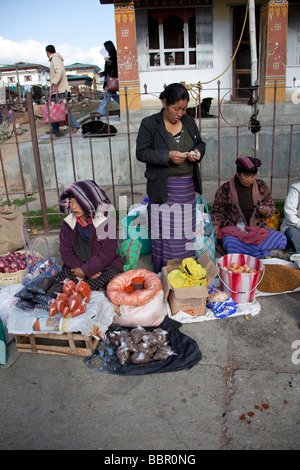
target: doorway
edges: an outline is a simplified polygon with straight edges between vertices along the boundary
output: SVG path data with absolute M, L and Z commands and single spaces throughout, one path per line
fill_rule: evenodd
M 250 45 L 249 22 L 249 15 L 248 13 L 246 23 L 240 45 L 232 65 L 233 76 L 232 81 L 233 84 L 232 101 L 244 101 L 249 100 L 251 92 L 251 60 Z M 232 8 L 232 26 L 233 30 L 232 34 L 233 42 L 232 48 L 233 54 L 236 49 L 242 32 L 247 6 L 237 6 Z M 255 8 L 256 32 L 257 56 L 257 62 L 259 65 L 259 46 L 258 48 L 259 40 L 260 9 L 257 5 Z

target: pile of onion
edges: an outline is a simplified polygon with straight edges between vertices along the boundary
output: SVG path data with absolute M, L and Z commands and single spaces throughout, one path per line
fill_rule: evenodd
M 18 271 L 21 270 L 27 269 L 27 266 L 26 255 L 27 254 L 16 251 L 17 252 L 10 252 L 5 255 L 0 256 L 0 273 L 13 273 Z M 29 264 L 32 264 L 33 260 L 31 255 L 28 255 L 28 260 Z

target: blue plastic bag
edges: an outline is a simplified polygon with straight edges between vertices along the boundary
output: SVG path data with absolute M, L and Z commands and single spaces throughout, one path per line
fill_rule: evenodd
M 0 321 L 0 364 L 4 364 L 7 362 L 8 358 L 7 348 L 5 336 L 4 328 L 1 318 Z
M 225 301 L 221 302 L 208 302 L 207 304 L 207 308 L 211 309 L 213 312 L 215 317 L 220 318 L 224 318 L 229 316 L 235 313 L 237 308 L 237 305 L 234 300 L 230 297 L 228 297 Z M 214 292 L 217 290 L 214 286 L 209 290 L 209 293 Z

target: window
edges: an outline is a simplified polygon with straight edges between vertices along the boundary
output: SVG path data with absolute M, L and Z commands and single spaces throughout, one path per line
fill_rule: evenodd
M 30 75 L 25 75 L 24 78 L 24 82 L 27 82 L 32 81 L 32 76 Z
M 213 18 L 211 6 L 203 6 L 194 8 L 180 8 L 160 9 L 156 10 L 150 9 L 136 9 L 135 13 L 136 19 L 136 29 L 139 71 L 145 71 L 154 70 L 160 68 L 178 68 L 182 67 L 197 68 L 201 69 L 213 67 Z
M 8 77 L 8 83 L 15 83 L 15 77 Z
M 288 24 L 287 47 L 287 65 L 296 66 L 300 65 L 300 11 L 299 6 L 289 4 Z
M 163 10 L 149 11 L 148 16 L 149 57 L 150 63 L 150 67 L 161 66 L 184 66 L 196 64 L 196 38 L 195 9 L 187 9 L 175 10 L 171 10 Z

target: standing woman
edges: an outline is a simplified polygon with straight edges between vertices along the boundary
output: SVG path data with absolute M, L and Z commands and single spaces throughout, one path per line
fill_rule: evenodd
M 136 145 L 136 159 L 146 164 L 147 193 L 149 197 L 148 215 L 151 237 L 152 259 L 154 272 L 159 273 L 168 260 L 175 258 L 183 258 L 193 256 L 193 249 L 191 245 L 194 239 L 195 223 L 195 191 L 201 195 L 202 189 L 199 166 L 205 152 L 205 144 L 202 140 L 194 119 L 186 114 L 189 98 L 188 90 L 181 83 L 174 83 L 167 86 L 160 96 L 163 106 L 162 110 L 158 113 L 143 119 L 138 133 Z
M 116 91 L 108 91 L 106 87 L 107 87 L 107 80 L 108 76 L 113 77 L 118 77 L 118 73 L 117 54 L 115 47 L 112 41 L 107 41 L 104 43 L 104 47 L 108 53 L 108 57 L 105 57 L 105 63 L 104 72 L 99 75 L 102 77 L 104 76 L 104 81 L 103 86 L 105 90 L 104 97 L 97 111 L 102 116 L 106 116 L 106 111 L 107 105 L 112 97 L 119 106 L 119 96 Z

